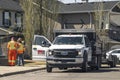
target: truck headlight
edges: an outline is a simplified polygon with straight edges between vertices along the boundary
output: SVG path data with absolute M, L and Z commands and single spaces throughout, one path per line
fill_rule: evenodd
M 53 55 L 53 51 L 51 50 L 49 50 L 48 53 L 49 56 L 52 56 Z
M 80 57 L 82 56 L 82 50 L 78 49 L 80 50 L 77 50 L 79 58 Z
M 78 55 L 81 55 L 83 53 L 80 51 L 78 51 Z

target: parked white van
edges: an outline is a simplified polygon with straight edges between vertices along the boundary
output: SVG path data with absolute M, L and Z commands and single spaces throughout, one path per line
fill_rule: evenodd
M 46 59 L 46 53 L 49 47 L 50 45 L 51 47 L 51 42 L 46 38 L 44 36 L 38 35 L 34 35 L 34 38 L 32 46 L 32 60 L 41 60 L 45 61 Z

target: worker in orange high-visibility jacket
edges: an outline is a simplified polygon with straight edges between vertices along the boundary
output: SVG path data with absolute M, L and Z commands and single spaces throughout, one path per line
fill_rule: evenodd
M 9 41 L 7 45 L 8 51 L 8 62 L 10 66 L 14 66 L 16 62 L 16 58 L 18 45 L 16 41 L 14 40 L 14 36 L 13 38 L 12 36 L 11 41 Z
M 24 66 L 24 54 L 25 48 L 22 42 L 22 39 L 20 38 L 18 38 L 17 43 L 18 41 L 19 48 L 17 50 L 17 58 L 18 60 L 17 65 L 20 66 Z

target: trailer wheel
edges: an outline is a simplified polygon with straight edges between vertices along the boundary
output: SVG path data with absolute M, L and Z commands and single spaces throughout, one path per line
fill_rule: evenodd
M 109 64 L 111 68 L 114 67 L 114 62 L 112 61 L 110 61 Z
M 94 66 L 90 66 L 90 69 L 93 70 L 96 68 Z
M 52 72 L 52 67 L 49 66 L 47 62 L 46 67 L 47 72 Z
M 87 72 L 88 68 L 88 56 L 86 50 L 83 56 L 83 61 L 82 68 L 82 72 Z
M 112 61 L 109 62 L 110 67 L 113 68 L 111 67 L 116 67 L 117 63 L 117 56 L 113 55 L 110 57 L 112 57 Z
M 116 67 L 117 63 L 117 57 L 118 56 L 114 55 L 114 67 Z

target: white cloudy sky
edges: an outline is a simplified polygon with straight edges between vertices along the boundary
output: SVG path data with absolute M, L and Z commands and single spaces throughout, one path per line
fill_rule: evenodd
M 65 3 L 71 3 L 75 2 L 75 0 L 58 0 L 61 1 Z M 89 0 L 90 2 L 97 1 L 120 1 L 118 0 Z M 81 0 L 76 0 L 76 3 L 77 2 L 81 2 Z

